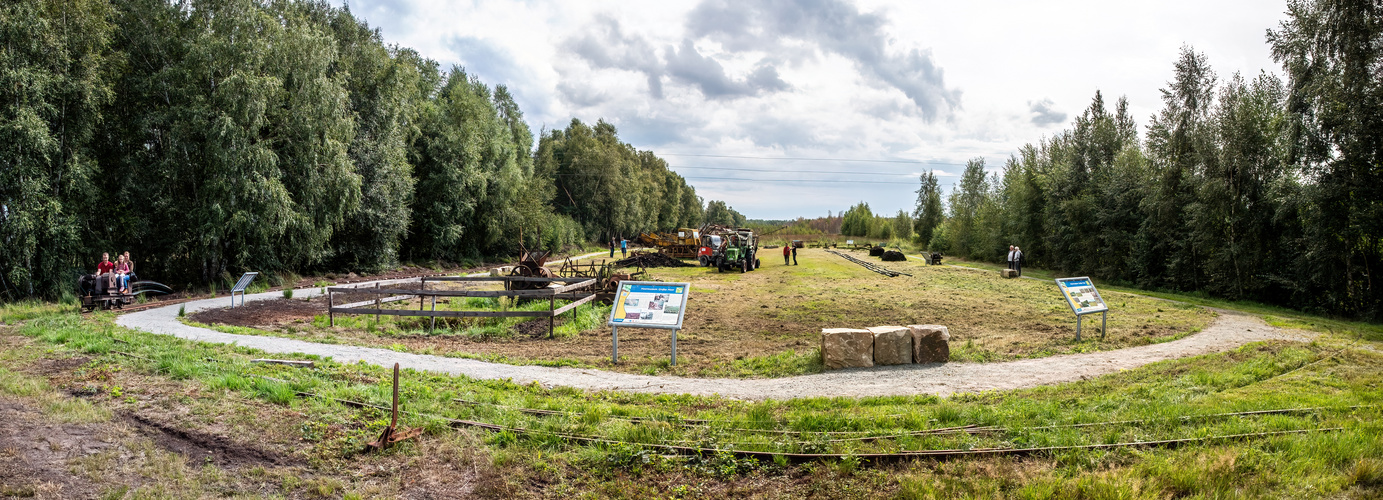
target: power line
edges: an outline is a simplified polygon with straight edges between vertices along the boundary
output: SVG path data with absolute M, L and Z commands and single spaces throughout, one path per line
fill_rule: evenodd
M 872 172 L 850 171 L 835 171 L 801 170 L 763 169 L 723 167 L 687 166 L 669 165 L 669 168 L 684 169 L 695 169 L 718 170 L 737 171 L 760 172 L 785 173 L 814 174 L 812 173 L 827 174 L 871 175 L 888 176 L 907 176 L 911 177 L 913 173 L 888 173 Z
M 829 183 L 856 183 L 901 185 L 903 183 L 892 181 L 869 181 L 847 180 L 813 179 L 757 179 L 726 177 L 683 177 L 686 179 L 709 180 L 722 180 L 752 182 L 767 183 L 791 183 L 795 182 L 799 183 L 804 182 Z
M 915 160 L 895 160 L 828 158 L 796 157 L 772 157 L 729 155 L 691 154 L 660 153 L 661 156 L 674 156 L 739 159 L 774 160 L 819 161 L 856 162 L 879 163 L 931 164 L 942 165 L 966 166 L 966 163 L 957 163 Z

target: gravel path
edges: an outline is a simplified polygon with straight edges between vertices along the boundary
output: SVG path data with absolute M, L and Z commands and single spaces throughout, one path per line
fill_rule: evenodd
M 315 343 L 277 337 L 229 334 L 182 324 L 176 316 L 180 307 L 185 307 L 188 314 L 201 310 L 229 306 L 228 296 L 167 306 L 119 316 L 116 321 L 120 326 L 197 341 L 240 345 L 273 353 L 302 353 L 330 357 L 344 363 L 361 361 L 385 367 L 399 362 L 402 367 L 486 379 L 508 379 L 521 384 L 536 382 L 546 386 L 569 386 L 583 389 L 709 395 L 756 400 L 846 396 L 850 397 L 962 393 L 1023 388 L 1081 380 L 1160 361 L 1228 350 L 1251 342 L 1274 339 L 1307 340 L 1272 328 L 1256 317 L 1225 310 L 1202 332 L 1171 342 L 1117 350 L 996 363 L 959 363 L 894 366 L 844 370 L 775 379 L 709 379 L 638 375 L 590 369 L 508 365 L 474 360 L 395 352 L 387 349 Z M 268 300 L 282 297 L 281 291 L 247 295 L 245 301 Z M 295 299 L 321 295 L 320 287 L 294 290 Z

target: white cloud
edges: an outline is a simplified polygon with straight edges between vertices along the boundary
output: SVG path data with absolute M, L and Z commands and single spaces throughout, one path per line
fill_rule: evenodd
M 706 199 L 723 199 L 751 217 L 778 218 L 823 215 L 865 199 L 876 211 L 891 213 L 914 204 L 917 172 L 932 167 L 948 187 L 970 157 L 983 156 L 996 169 L 1019 147 L 1070 125 L 1070 110 L 1084 109 L 1098 88 L 1109 102 L 1127 94 L 1134 116 L 1144 120 L 1161 106 L 1158 89 L 1165 85 L 1180 47 L 1186 43 L 1207 54 L 1219 75 L 1275 70 L 1262 34 L 1283 18 L 1284 4 L 1252 0 L 1115 4 L 1090 0 L 1051 2 L 963 2 L 880 0 L 701 0 L 673 2 L 356 0 L 350 9 L 381 30 L 386 41 L 413 48 L 447 66 L 460 64 L 489 84 L 507 84 L 534 129 L 566 126 L 572 118 L 609 121 L 636 147 L 657 152 L 769 157 L 906 160 L 914 163 L 667 157 Z M 807 170 L 842 171 L 856 174 L 801 174 Z M 707 167 L 754 168 L 750 171 L 698 170 Z

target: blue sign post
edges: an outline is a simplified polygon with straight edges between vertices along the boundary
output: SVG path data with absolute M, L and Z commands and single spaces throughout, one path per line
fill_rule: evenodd
M 1061 278 L 1055 280 L 1066 302 L 1077 316 L 1076 341 L 1080 341 L 1082 319 L 1085 314 L 1102 313 L 1101 334 L 1101 339 L 1105 337 L 1108 307 L 1088 277 L 1079 277 L 1077 278 Z
M 244 306 L 244 297 L 246 289 L 259 273 L 257 272 L 248 272 L 243 274 L 231 290 L 231 308 L 235 307 L 235 294 L 238 292 L 241 296 L 241 305 Z
M 682 327 L 687 304 L 687 299 L 690 287 L 688 283 L 675 283 L 628 281 L 621 281 L 618 289 L 607 325 L 612 326 L 612 362 L 618 363 L 618 327 L 629 327 L 671 330 L 671 364 L 676 366 L 676 349 L 677 333 Z

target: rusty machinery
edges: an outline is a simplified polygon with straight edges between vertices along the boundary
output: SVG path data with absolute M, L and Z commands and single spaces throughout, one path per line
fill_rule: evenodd
M 692 259 L 697 257 L 698 250 L 701 245 L 700 238 L 700 230 L 688 228 L 679 228 L 676 232 L 656 233 L 642 233 L 636 238 L 637 242 L 646 246 L 656 248 L 662 253 L 671 257 L 681 259 Z
M 556 276 L 546 266 L 546 262 L 551 253 L 546 251 L 529 251 L 524 247 L 520 260 L 510 273 L 512 277 L 552 278 Z M 543 288 L 550 283 L 538 281 L 509 281 L 509 286 L 518 290 Z

